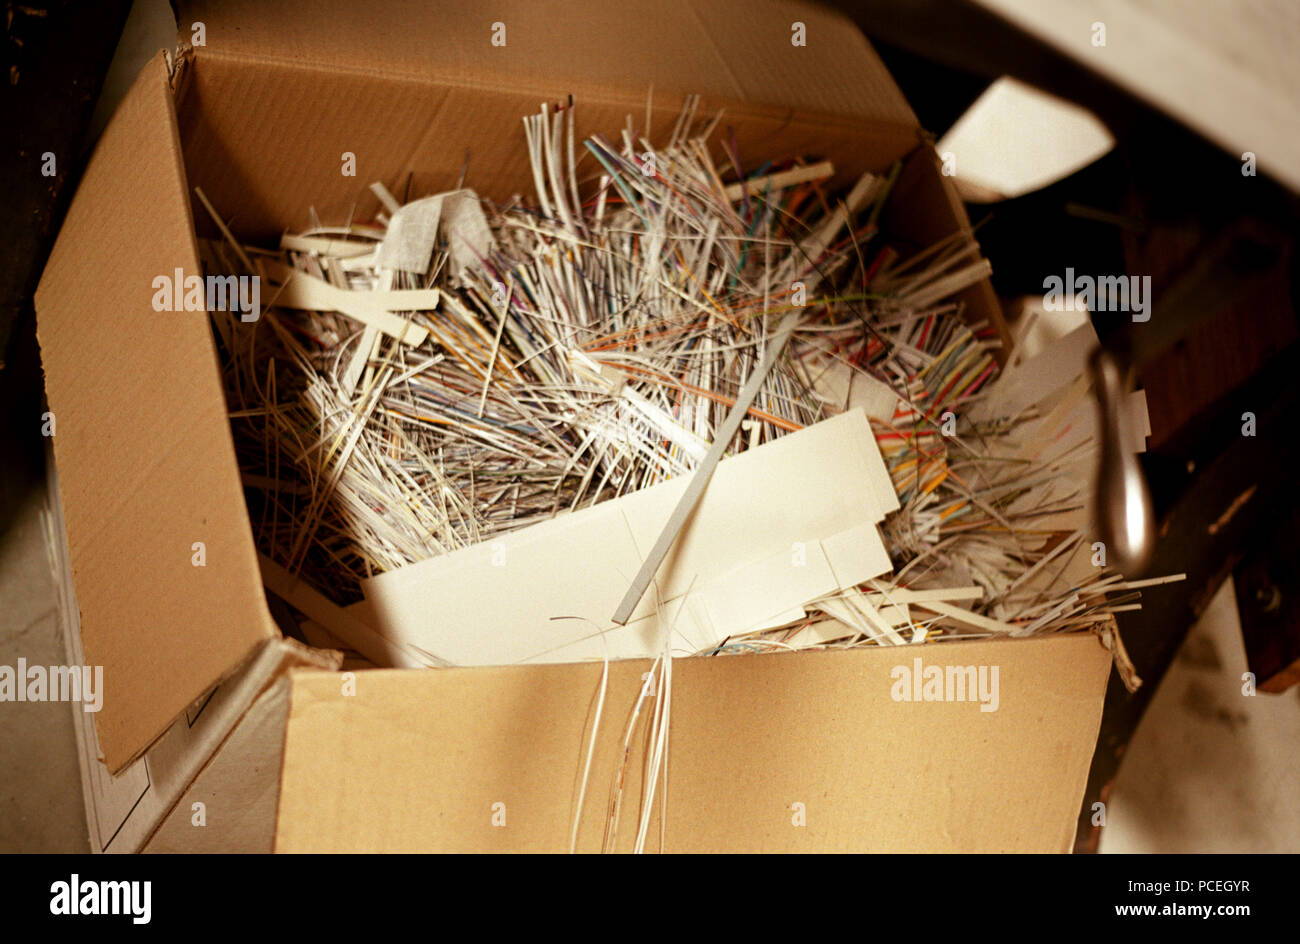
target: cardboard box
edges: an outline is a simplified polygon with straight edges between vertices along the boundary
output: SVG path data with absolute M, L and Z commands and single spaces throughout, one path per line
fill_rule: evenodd
M 565 849 L 580 745 L 600 665 L 324 673 L 338 658 L 282 638 L 268 611 L 242 492 L 206 313 L 154 311 L 155 276 L 200 273 L 191 192 L 200 185 L 245 241 L 264 241 L 301 224 L 311 205 L 326 219 L 374 211 L 364 187 L 378 179 L 400 194 L 453 187 L 469 157 L 467 185 L 496 200 L 531 191 L 519 121 L 542 101 L 576 98 L 579 134 L 620 128 L 627 113 L 642 115 L 653 84 L 653 127 L 668 128 L 688 92 L 725 111 L 741 153 L 755 160 L 815 154 L 833 160 L 840 183 L 905 162 L 882 225 L 894 241 L 920 247 L 969 223 L 913 114 L 861 34 L 848 22 L 811 4 L 667 1 L 630 4 L 507 2 L 484 14 L 476 5 L 376 3 L 181 4 L 181 51 L 149 62 L 104 132 L 71 207 L 35 297 L 62 507 L 53 514 L 74 660 L 104 666 L 104 706 L 81 730 L 91 842 L 97 850 L 269 850 L 277 830 L 280 849 Z M 1068 849 L 1097 730 L 1110 657 L 1092 636 L 901 649 L 689 660 L 676 666 L 667 828 L 668 849 Z M 919 656 L 928 666 L 1001 666 L 999 707 L 894 700 L 891 671 Z M 603 726 L 581 847 L 599 848 L 605 786 L 614 728 Z M 646 667 L 630 661 L 611 668 L 610 711 L 619 716 Z M 965 294 L 972 315 L 1002 323 L 987 282 Z M 505 803 L 507 826 L 490 826 L 496 802 Z M 355 155 L 356 177 L 340 173 L 346 154 Z M 201 21 L 205 45 L 188 45 Z

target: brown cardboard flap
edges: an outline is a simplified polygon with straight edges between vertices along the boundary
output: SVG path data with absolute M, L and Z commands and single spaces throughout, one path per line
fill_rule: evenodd
M 71 206 L 35 297 L 49 406 L 55 417 L 54 445 L 86 662 L 104 667 L 105 698 L 95 722 L 106 765 L 116 773 L 153 741 L 184 708 L 243 660 L 259 641 L 277 635 L 262 593 L 206 311 L 155 311 L 155 277 L 200 274 L 167 68 L 161 53 L 143 70 L 104 133 Z M 194 566 L 195 542 L 202 542 L 206 566 Z
M 665 849 L 669 851 L 1068 851 L 1100 720 L 1110 656 L 1091 634 L 1047 638 L 826 652 L 682 659 L 673 664 Z M 602 673 L 601 663 L 543 666 L 355 673 L 355 694 L 347 694 L 347 676 L 295 671 L 287 730 L 276 851 L 566 851 L 581 762 Z M 599 850 L 616 763 L 647 662 L 613 662 L 584 811 L 579 850 Z M 998 667 L 997 709 L 982 712 L 977 701 L 896 701 L 897 667 L 912 669 L 917 658 L 927 667 Z M 617 848 L 630 849 L 636 828 L 645 736 L 634 734 Z M 659 849 L 657 815 L 646 848 Z
M 811 5 L 764 2 L 613 4 L 515 2 L 488 10 L 463 4 L 380 3 L 196 3 L 182 13 L 181 39 L 189 42 L 194 21 L 205 23 L 205 45 L 195 48 L 181 121 L 188 171 L 245 239 L 264 240 L 305 222 L 308 206 L 333 223 L 370 217 L 376 205 L 366 186 L 379 179 L 401 198 L 413 174 L 415 193 L 451 189 L 466 170 L 465 184 L 498 201 L 532 193 L 521 118 L 548 102 L 575 98 L 578 139 L 597 132 L 616 136 L 631 115 L 637 134 L 644 133 L 647 96 L 653 87 L 652 138 L 662 140 L 671 132 L 686 94 L 702 94 L 701 119 L 723 110 L 748 174 L 764 162 L 802 156 L 828 157 L 837 166 L 836 186 L 849 183 L 865 170 L 879 171 L 917 146 L 916 119 L 875 53 L 852 23 Z M 805 23 L 808 46 L 791 45 L 793 22 Z M 492 46 L 492 23 L 505 23 L 506 46 Z M 344 152 L 354 155 L 356 177 L 340 173 Z M 579 176 L 599 171 L 588 158 Z
M 197 0 L 179 3 L 179 39 L 192 44 L 195 21 L 205 24 L 205 44 L 194 49 L 196 56 L 235 56 L 266 63 L 292 63 L 336 71 L 405 77 L 431 84 L 533 91 L 535 104 L 548 86 L 620 94 L 630 103 L 644 105 L 648 86 L 674 97 L 694 92 L 710 99 L 752 103 L 916 128 L 916 117 L 859 30 L 840 14 L 815 4 L 774 0 L 637 0 L 612 4 L 570 0 L 504 0 L 487 6 L 460 2 L 312 0 Z M 804 45 L 795 45 L 796 23 L 802 23 Z

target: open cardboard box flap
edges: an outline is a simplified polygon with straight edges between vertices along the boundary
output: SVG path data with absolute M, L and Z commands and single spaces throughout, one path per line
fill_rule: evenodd
M 261 641 L 277 636 L 263 594 L 206 311 L 154 311 L 155 277 L 200 274 L 168 71 L 161 53 L 143 70 L 104 132 L 67 215 L 34 299 L 49 408 L 56 418 L 54 444 L 86 663 L 104 666 L 104 698 L 96 723 L 106 765 L 115 773 L 146 748 L 184 708 L 242 662 Z M 194 565 L 200 541 L 205 566 Z
M 178 21 L 181 40 L 193 40 L 193 22 L 204 22 L 207 41 L 195 53 L 262 63 L 282 63 L 326 71 L 403 77 L 434 85 L 478 86 L 529 91 L 536 100 L 550 87 L 644 107 L 648 85 L 674 96 L 696 93 L 708 99 L 842 117 L 915 132 L 918 122 L 897 86 L 856 27 L 823 5 L 762 0 L 635 0 L 611 5 L 569 0 L 505 0 L 486 7 L 470 4 L 412 4 L 403 0 L 373 0 L 362 5 L 344 0 L 181 0 Z M 810 41 L 798 47 L 792 43 L 796 21 Z
M 1091 634 L 1034 639 L 847 651 L 683 659 L 672 664 L 665 852 L 921 851 L 1068 852 L 1098 727 L 1110 656 Z M 364 672 L 354 678 L 310 670 L 293 671 L 275 849 L 284 852 L 566 852 L 602 670 L 600 663 L 522 667 Z M 613 775 L 648 661 L 613 662 L 583 813 L 579 850 L 600 851 Z M 996 667 L 996 711 L 981 711 L 977 700 L 936 702 L 896 701 L 897 665 L 912 670 L 916 659 L 930 667 Z M 618 834 L 620 851 L 629 850 L 637 829 L 646 709 L 633 745 Z M 645 848 L 659 850 L 658 809 Z

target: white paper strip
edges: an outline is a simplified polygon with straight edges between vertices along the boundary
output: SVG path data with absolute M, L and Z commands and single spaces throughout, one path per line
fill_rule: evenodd
M 315 311 L 338 311 L 411 346 L 418 346 L 428 337 L 428 330 L 394 313 L 398 311 L 426 311 L 436 308 L 440 299 L 439 290 L 393 290 L 382 292 L 350 291 L 338 288 L 322 280 L 280 264 L 271 263 L 266 266 L 267 275 L 281 284 L 272 289 L 268 297 L 269 303 L 281 307 Z

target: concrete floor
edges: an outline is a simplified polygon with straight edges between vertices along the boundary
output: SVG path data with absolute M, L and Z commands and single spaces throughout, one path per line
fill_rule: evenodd
M 0 727 L 0 852 L 89 852 L 89 846 L 82 798 L 72 711 L 81 707 L 58 702 L 26 702 L 1 704 L 5 721 Z M 67 663 L 55 599 L 55 585 L 47 547 L 44 518 L 45 491 L 41 482 L 17 474 L 10 460 L 18 452 L 4 447 L 0 468 L 0 504 L 9 523 L 0 538 L 0 665 L 15 665 L 20 656 L 30 665 L 61 665 Z
M 1244 696 L 1242 677 L 1247 668 L 1232 582 L 1226 581 L 1184 642 L 1133 738 L 1109 797 L 1107 819 L 1100 846 L 1102 853 L 1149 852 L 1300 852 L 1300 685 L 1280 695 Z
M 1300 852 L 1300 687 L 1280 696 L 1242 697 L 1240 681 L 1246 662 L 1229 582 L 1189 635 L 1134 738 L 1110 796 L 1102 852 Z M 0 662 L 12 666 L 21 655 L 31 664 L 64 663 L 43 514 L 47 494 L 40 466 L 40 441 L 32 438 L 32 417 L 10 413 L 0 427 Z M 63 703 L 3 704 L 4 723 L 0 725 L 0 852 L 72 852 L 88 850 L 71 713 L 80 707 Z M 158 48 L 174 46 L 174 29 L 167 0 L 137 0 L 113 65 L 92 130 L 97 131 L 144 62 Z M 0 378 L 3 403 L 28 402 L 26 396 L 12 400 L 15 370 Z

